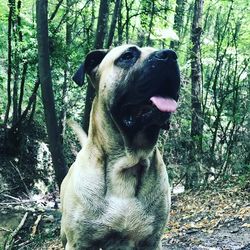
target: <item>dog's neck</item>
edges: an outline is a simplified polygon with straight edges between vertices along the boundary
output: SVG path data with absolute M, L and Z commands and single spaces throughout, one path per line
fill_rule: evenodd
M 97 103 L 98 99 L 94 99 L 93 105 L 95 112 L 91 112 L 90 124 L 88 138 L 88 147 L 92 153 L 94 152 L 96 158 L 100 159 L 105 164 L 103 167 L 106 176 L 107 194 L 114 195 L 121 197 L 125 194 L 130 197 L 134 197 L 136 194 L 139 180 L 141 176 L 150 166 L 154 157 L 155 147 L 148 150 L 140 149 L 132 150 L 126 147 L 122 136 L 119 130 L 115 128 L 111 117 L 107 116 L 106 110 L 102 110 L 103 106 Z
M 118 128 L 111 116 L 105 105 L 98 103 L 98 98 L 96 97 L 93 102 L 92 110 L 96 112 L 91 112 L 90 121 L 89 131 L 88 135 L 89 141 L 93 143 L 97 147 L 99 151 L 105 155 L 112 156 L 115 158 L 120 158 L 124 156 L 128 156 L 134 158 L 139 158 L 133 165 L 137 164 L 140 160 L 147 159 L 154 149 L 154 144 L 151 148 L 145 149 L 140 147 L 138 142 L 138 147 L 135 147 L 132 149 L 126 145 L 126 138 L 124 138 L 123 134 Z M 137 140 L 143 141 L 143 134 L 137 133 L 139 134 L 135 136 L 139 139 Z M 114 159 L 108 159 L 111 161 Z
M 90 121 L 88 135 L 89 141 L 93 143 L 93 145 L 97 147 L 100 152 L 105 151 L 102 153 L 106 154 L 110 154 L 118 151 L 114 149 L 118 149 L 122 147 L 122 144 L 121 137 L 114 127 L 112 127 L 113 123 L 109 114 L 109 113 L 104 111 L 103 109 L 105 109 L 104 105 L 99 104 L 98 102 L 98 98 L 96 96 L 93 102 L 92 109 L 90 116 Z

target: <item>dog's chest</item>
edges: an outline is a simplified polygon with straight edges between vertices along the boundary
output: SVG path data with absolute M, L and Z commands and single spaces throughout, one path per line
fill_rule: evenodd
M 142 241 L 151 237 L 157 229 L 161 228 L 165 224 L 167 211 L 167 196 L 163 195 L 167 182 L 164 181 L 165 178 L 158 178 L 156 174 L 156 168 L 147 169 L 136 166 L 133 168 L 120 170 L 119 166 L 123 166 L 122 161 L 121 164 L 113 166 L 113 171 L 108 172 L 106 177 L 86 170 L 83 173 L 82 182 L 78 183 L 78 190 L 81 190 L 80 194 L 81 205 L 78 212 L 75 211 L 73 220 L 77 229 L 80 238 L 87 244 L 101 245 L 105 242 L 113 239 L 125 241 L 135 245 Z M 82 187 L 79 189 L 79 185 Z
M 97 246 L 98 245 L 102 246 L 106 243 L 111 241 L 115 244 L 121 245 L 121 242 L 126 242 L 126 245 L 131 244 L 131 246 L 134 246 L 140 242 L 141 240 L 146 239 L 152 235 L 155 229 L 155 224 L 156 220 L 154 215 L 145 211 L 145 209 L 141 203 L 135 198 L 120 198 L 111 196 L 104 199 L 107 201 L 102 203 L 105 204 L 105 207 L 99 215 L 91 218 L 83 217 L 79 218 L 75 218 L 77 222 L 78 226 L 79 237 L 87 244 L 85 247 L 93 245 Z
M 132 236 L 136 235 L 140 238 L 146 237 L 146 236 L 151 234 L 153 230 L 153 226 L 155 218 L 154 217 L 156 216 L 146 213 L 144 208 L 140 202 L 135 198 L 120 198 L 112 196 L 107 199 L 108 201 L 108 205 L 103 215 L 99 221 L 107 226 L 107 228 L 111 228 L 115 231 L 124 232 L 128 236 Z
M 127 169 L 125 169 L 117 171 L 113 171 L 107 175 L 106 185 L 107 191 L 107 195 L 114 196 L 122 198 L 132 198 L 138 195 L 138 193 L 141 187 L 141 183 L 143 179 L 144 175 L 144 168 L 145 167 L 137 165 L 139 166 L 134 166 Z

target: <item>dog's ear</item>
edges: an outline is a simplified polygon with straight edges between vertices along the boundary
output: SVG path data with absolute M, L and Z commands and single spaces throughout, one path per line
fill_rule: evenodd
M 95 50 L 88 53 L 85 60 L 80 66 L 72 78 L 74 82 L 75 82 L 80 86 L 82 86 L 84 83 L 85 74 L 87 74 L 91 77 L 93 73 L 95 68 L 99 65 L 109 50 L 102 50 Z
M 85 72 L 84 67 L 84 63 L 82 63 L 76 72 L 73 76 L 72 78 L 75 83 L 79 86 L 82 86 L 84 84 Z

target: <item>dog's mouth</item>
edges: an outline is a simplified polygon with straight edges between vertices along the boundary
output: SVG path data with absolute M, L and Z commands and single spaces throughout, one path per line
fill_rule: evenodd
M 166 123 L 169 118 L 171 113 L 176 111 L 177 107 L 177 102 L 173 98 L 169 97 L 164 97 L 156 95 L 158 96 L 153 96 L 143 103 L 139 104 L 125 104 L 121 109 L 121 114 L 123 126 L 128 129 L 140 129 L 138 128 L 153 126 L 153 125 L 158 126 L 162 128 L 166 128 Z
M 170 121 L 171 113 L 175 112 L 177 108 L 177 102 L 179 94 L 180 80 L 180 74 L 176 55 L 173 51 L 167 50 L 153 52 L 143 63 L 133 67 L 124 74 L 123 84 L 119 85 L 118 86 L 114 94 L 114 98 L 111 103 L 111 113 L 120 129 L 132 138 L 142 134 L 147 135 L 149 141 L 155 142 L 160 129 L 168 129 Z

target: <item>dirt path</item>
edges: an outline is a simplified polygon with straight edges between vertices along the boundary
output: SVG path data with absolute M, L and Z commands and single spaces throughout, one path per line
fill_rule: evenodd
M 187 249 L 209 249 L 213 250 L 228 249 L 232 250 L 241 249 L 250 250 L 250 193 L 246 191 L 242 190 L 238 187 L 226 188 L 215 190 L 200 191 L 195 193 L 184 193 L 173 197 L 173 202 L 171 214 L 172 215 L 163 242 L 164 249 L 176 250 Z
M 249 228 L 242 227 L 242 222 L 237 220 L 232 221 L 227 223 L 222 226 L 218 229 L 215 229 L 213 233 L 208 233 L 200 231 L 192 230 L 180 236 L 165 240 L 163 240 L 163 250 L 177 250 L 192 249 L 196 250 L 200 249 L 209 250 L 207 249 L 215 250 L 230 249 L 234 250 L 239 249 L 250 250 L 250 232 Z M 248 224 L 250 221 L 248 219 Z

